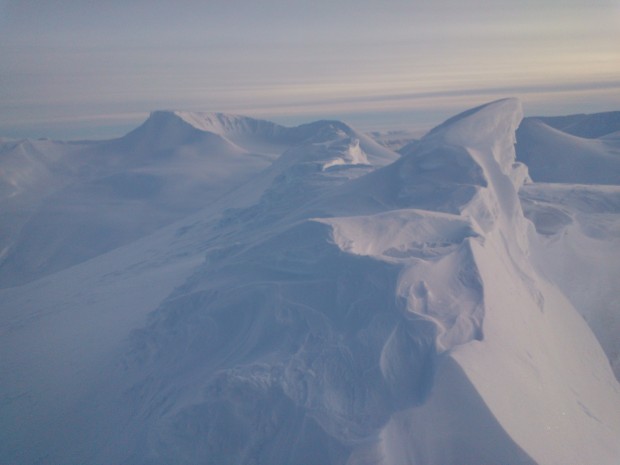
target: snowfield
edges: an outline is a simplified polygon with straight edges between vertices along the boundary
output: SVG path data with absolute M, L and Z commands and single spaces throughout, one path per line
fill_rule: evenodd
M 291 128 L 232 114 L 154 111 L 143 125 L 120 139 L 98 142 L 0 141 L 0 432 L 0 462 L 10 464 L 146 464 L 541 465 L 620 464 L 620 301 L 617 286 L 620 276 L 620 143 L 617 113 L 556 118 L 523 118 L 520 101 L 507 98 L 463 112 L 395 152 L 340 121 L 321 121 Z

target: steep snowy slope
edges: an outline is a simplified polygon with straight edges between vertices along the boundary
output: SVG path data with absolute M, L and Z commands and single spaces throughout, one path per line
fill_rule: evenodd
M 620 186 L 594 186 L 563 184 L 528 184 L 522 189 L 520 194 L 526 216 L 532 220 L 540 234 L 533 257 L 550 279 L 556 283 L 586 320 L 596 335 L 611 362 L 616 377 L 620 380 L 620 301 L 617 287 L 620 274 Z
M 617 133 L 620 128 L 620 111 L 588 115 L 574 115 L 563 117 L 544 117 L 526 118 L 517 132 L 517 157 L 528 164 L 533 180 L 553 182 L 557 184 L 537 183 L 525 185 L 520 193 L 526 216 L 533 221 L 540 234 L 533 257 L 551 280 L 557 284 L 588 322 L 602 345 L 612 364 L 616 377 L 620 379 L 620 347 L 617 335 L 620 330 L 620 305 L 616 285 L 620 271 L 620 252 L 618 248 L 620 214 L 617 185 L 620 181 L 620 140 Z
M 336 130 L 353 140 L 368 153 L 373 162 L 385 163 L 398 157 L 341 122 L 319 122 L 288 129 L 272 123 L 239 116 L 219 114 L 159 111 L 153 113 L 144 124 L 124 137 L 110 141 L 68 144 L 49 141 L 8 141 L 0 149 L 0 217 L 6 226 L 0 234 L 0 287 L 21 284 L 71 266 L 128 243 L 201 209 L 226 192 L 242 184 L 267 166 L 279 155 L 313 137 L 327 137 Z
M 437 127 L 399 159 L 337 122 L 320 122 L 293 130 L 303 133 L 271 166 L 190 218 L 125 247 L 27 285 L 0 291 L 3 305 L 0 372 L 2 404 L 0 425 L 7 433 L 0 455 L 15 463 L 248 464 L 505 464 L 616 464 L 620 455 L 620 389 L 604 353 L 589 327 L 551 280 L 553 272 L 537 260 L 542 233 L 557 234 L 552 220 L 530 222 L 524 217 L 517 192 L 528 178 L 525 166 L 515 162 L 514 139 L 522 115 L 519 102 L 510 98 L 472 109 Z M 241 138 L 221 137 L 234 146 L 244 148 Z M 598 229 L 611 226 L 602 219 Z

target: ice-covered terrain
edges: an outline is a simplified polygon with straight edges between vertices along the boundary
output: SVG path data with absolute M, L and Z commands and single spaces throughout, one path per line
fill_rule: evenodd
M 539 117 L 525 118 L 517 132 L 518 143 L 517 148 L 517 158 L 528 165 L 529 171 L 533 180 L 539 182 L 587 184 L 620 184 L 620 112 L 609 112 L 591 115 L 577 115 L 564 117 L 544 118 Z
M 620 383 L 619 351 L 620 308 L 616 284 L 620 275 L 620 190 L 616 184 L 618 138 L 581 122 L 588 132 L 576 136 L 538 120 L 523 121 L 520 102 L 507 98 L 455 116 L 396 153 L 339 121 L 322 121 L 292 128 L 243 117 L 208 113 L 156 112 L 139 128 L 121 139 L 103 142 L 1 141 L 0 166 L 3 260 L 0 266 L 0 462 L 10 464 L 232 464 L 463 465 L 467 464 L 612 465 L 620 462 Z
M 76 264 L 130 242 L 203 208 L 225 193 L 234 189 L 271 163 L 284 151 L 323 131 L 328 135 L 332 122 L 319 122 L 295 128 L 287 128 L 268 122 L 233 115 L 160 111 L 153 113 L 143 125 L 121 139 L 100 142 L 2 141 L 0 164 L 0 218 L 4 227 L 0 233 L 0 287 L 21 284 Z M 376 143 L 345 125 L 340 128 L 364 146 L 376 146 L 377 157 L 388 160 L 394 155 L 378 147 Z
M 563 117 L 539 117 L 525 118 L 517 132 L 517 158 L 528 165 L 530 174 L 535 182 L 524 186 L 520 194 L 525 215 L 534 223 L 539 235 L 533 258 L 548 277 L 555 282 L 588 322 L 611 361 L 616 377 L 620 379 L 620 297 L 617 287 L 620 270 L 620 111 L 588 115 L 574 115 Z

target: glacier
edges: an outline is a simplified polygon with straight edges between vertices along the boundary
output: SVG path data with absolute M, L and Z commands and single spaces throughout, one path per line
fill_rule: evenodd
M 1 141 L 0 154 L 3 232 L 0 268 L 0 418 L 2 463 L 14 464 L 317 464 L 377 465 L 550 464 L 616 464 L 620 458 L 619 301 L 615 283 L 620 275 L 620 190 L 616 183 L 618 147 L 613 117 L 606 131 L 584 116 L 559 121 L 525 118 L 519 100 L 504 98 L 454 116 L 397 153 L 340 121 L 320 121 L 292 128 L 236 115 L 173 111 L 154 111 L 143 125 L 120 139 L 99 142 Z

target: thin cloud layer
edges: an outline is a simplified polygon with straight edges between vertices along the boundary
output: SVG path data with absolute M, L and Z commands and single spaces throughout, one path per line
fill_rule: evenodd
M 0 76 L 0 134 L 46 136 L 54 125 L 53 136 L 79 137 L 83 129 L 70 127 L 70 120 L 100 122 L 100 115 L 120 115 L 116 122 L 119 133 L 137 123 L 148 111 L 158 108 L 188 108 L 242 113 L 293 122 L 317 114 L 349 119 L 370 128 L 403 117 L 402 125 L 427 117 L 440 118 L 488 96 L 513 95 L 523 98 L 527 110 L 542 112 L 601 111 L 619 106 L 618 77 L 620 73 L 620 18 L 617 1 L 579 2 L 463 2 L 447 1 L 424 3 L 393 1 L 379 5 L 369 2 L 287 2 L 275 0 L 264 2 L 132 2 L 130 6 L 120 2 L 81 2 L 66 0 L 56 2 L 10 1 L 0 2 Z

